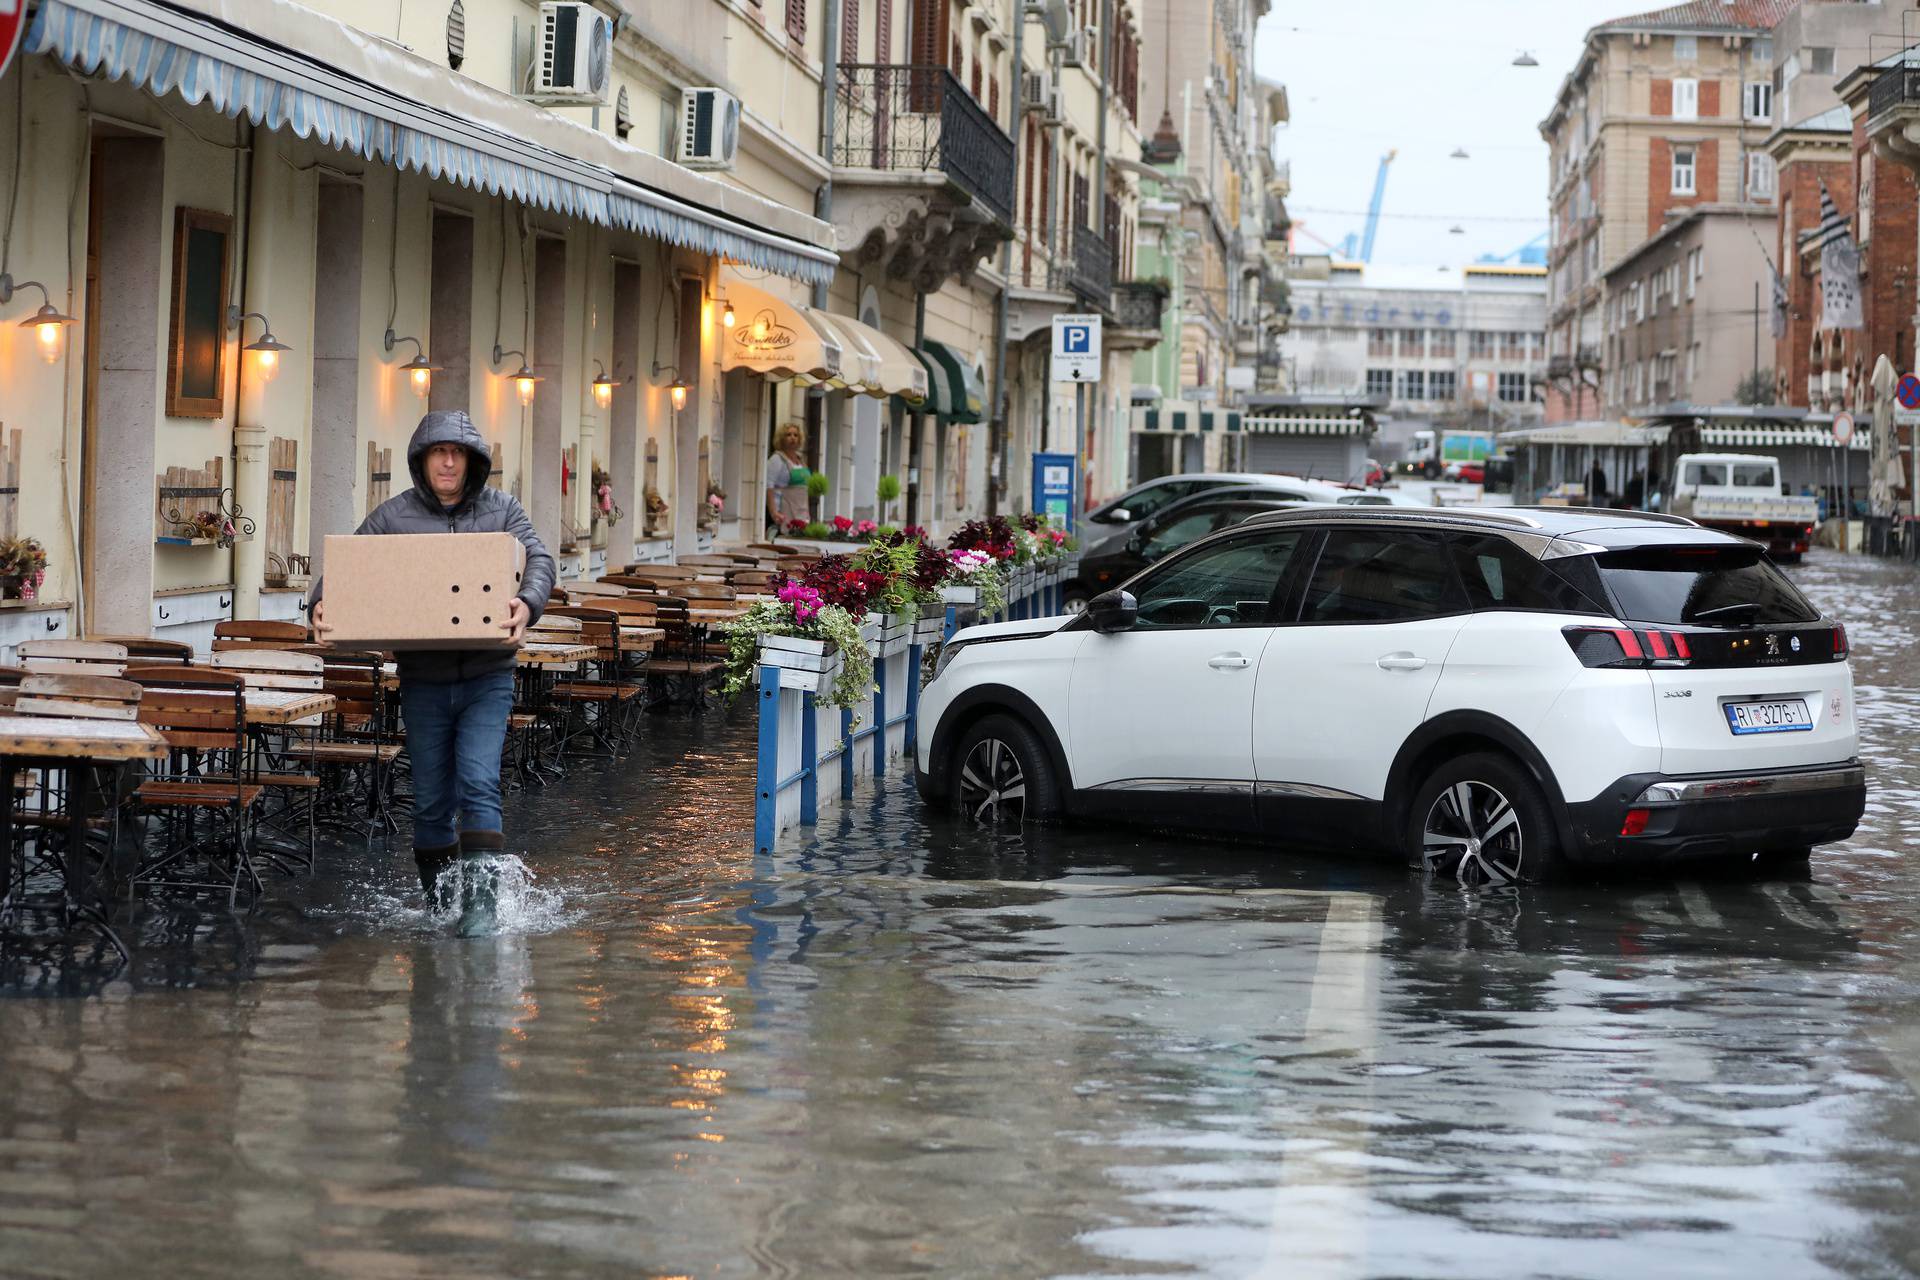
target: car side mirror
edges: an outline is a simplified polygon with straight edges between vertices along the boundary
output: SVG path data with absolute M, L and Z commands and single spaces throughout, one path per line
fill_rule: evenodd
M 1104 635 L 1131 629 L 1137 620 L 1137 601 L 1128 591 L 1115 589 L 1094 597 L 1088 602 L 1086 610 L 1095 630 Z
M 1132 522 L 1133 516 L 1129 509 L 1121 507 L 1112 510 L 1108 517 L 1111 521 L 1124 524 Z

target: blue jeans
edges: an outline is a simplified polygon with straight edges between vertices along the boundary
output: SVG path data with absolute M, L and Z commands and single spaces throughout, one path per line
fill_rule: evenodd
M 503 747 L 514 696 L 514 671 L 506 670 L 446 683 L 403 680 L 401 695 L 414 792 L 413 842 L 416 848 L 443 848 L 457 842 L 460 831 L 500 832 L 502 828 L 500 786 Z

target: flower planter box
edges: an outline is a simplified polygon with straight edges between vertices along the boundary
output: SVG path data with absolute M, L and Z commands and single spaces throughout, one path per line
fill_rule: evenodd
M 770 635 L 762 637 L 757 656 L 759 665 L 781 669 L 781 687 L 817 692 L 830 688 L 838 678 L 842 667 L 841 655 L 831 641 Z
M 913 643 L 924 644 L 937 642 L 943 638 L 945 623 L 944 610 L 936 613 L 921 616 L 916 622 L 913 629 Z
M 979 591 L 977 587 L 969 585 L 962 586 L 943 586 L 939 588 L 941 600 L 945 603 L 954 604 L 977 604 L 979 599 Z
M 883 614 L 881 638 L 884 642 L 910 636 L 918 620 L 917 615 L 909 613 Z

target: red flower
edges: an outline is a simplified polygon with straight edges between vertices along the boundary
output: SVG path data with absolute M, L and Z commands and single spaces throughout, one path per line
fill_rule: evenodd
M 851 531 L 854 523 L 848 516 L 836 516 L 831 521 L 833 528 L 838 532 L 844 534 Z

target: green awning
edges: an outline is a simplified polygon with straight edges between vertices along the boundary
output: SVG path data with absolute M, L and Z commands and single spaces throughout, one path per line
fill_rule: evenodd
M 951 416 L 953 399 L 950 377 L 945 367 L 925 350 L 910 346 L 906 350 L 926 369 L 929 389 L 927 397 L 920 404 L 914 404 L 897 395 L 893 399 L 908 414 L 931 414 L 939 421 L 945 421 Z
M 987 395 L 984 383 L 978 372 L 948 345 L 928 338 L 921 348 L 930 357 L 945 376 L 934 378 L 935 382 L 945 383 L 949 403 L 938 412 L 942 423 L 976 424 L 983 421 Z

